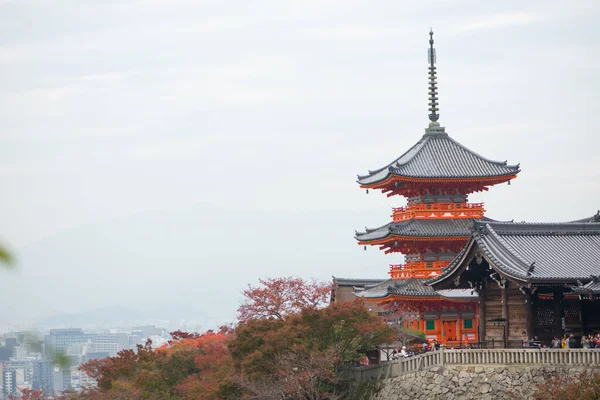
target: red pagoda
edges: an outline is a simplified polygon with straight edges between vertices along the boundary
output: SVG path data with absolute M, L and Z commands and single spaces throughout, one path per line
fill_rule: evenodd
M 490 161 L 452 139 L 438 121 L 439 117 L 433 32 L 430 32 L 429 65 L 429 126 L 420 140 L 401 156 L 385 166 L 358 177 L 359 187 L 369 190 L 377 189 L 390 196 L 402 196 L 407 198 L 407 206 L 392 209 L 392 222 L 378 228 L 357 232 L 355 237 L 361 245 L 377 246 L 386 253 L 403 253 L 406 261 L 402 264 L 392 264 L 389 271 L 390 279 L 376 284 L 368 284 L 355 288 L 354 294 L 374 307 L 400 316 L 403 327 L 424 331 L 427 337 L 450 345 L 477 341 L 477 299 L 468 291 L 436 291 L 423 283 L 426 279 L 436 277 L 455 257 L 463 249 L 470 237 L 473 224 L 475 220 L 492 221 L 484 216 L 485 211 L 483 203 L 470 203 L 467 196 L 473 192 L 487 191 L 490 186 L 511 181 L 520 172 L 519 165 L 509 165 L 505 162 Z

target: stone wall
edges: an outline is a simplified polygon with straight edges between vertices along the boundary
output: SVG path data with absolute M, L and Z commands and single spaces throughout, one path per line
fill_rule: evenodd
M 433 367 L 419 372 L 407 373 L 399 377 L 381 381 L 381 390 L 370 400 L 385 400 L 442 399 L 446 400 L 479 399 L 487 400 L 498 399 L 535 399 L 534 395 L 537 383 L 543 382 L 556 374 L 578 376 L 584 369 L 580 367 L 522 366 L 469 366 L 449 365 Z

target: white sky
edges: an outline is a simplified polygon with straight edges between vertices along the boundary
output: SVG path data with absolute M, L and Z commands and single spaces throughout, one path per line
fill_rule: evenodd
M 401 205 L 402 199 L 388 199 L 378 193 L 365 196 L 354 181 L 357 174 L 383 166 L 417 142 L 427 124 L 427 45 L 429 27 L 434 27 L 437 53 L 441 123 L 454 139 L 486 157 L 522 164 L 519 179 L 471 199 L 485 202 L 490 218 L 532 220 L 570 220 L 592 215 L 600 206 L 599 140 L 595 125 L 600 103 L 599 3 L 595 1 L 337 1 L 221 1 L 151 0 L 128 1 L 60 0 L 0 0 L 0 188 L 0 239 L 19 254 L 40 239 L 52 237 L 82 225 L 98 224 L 145 211 L 179 209 L 207 203 L 228 210 L 247 210 L 377 212 L 379 216 L 354 228 L 386 224 L 391 206 Z M 346 274 L 333 255 L 318 268 L 323 277 Z M 240 282 L 251 282 L 264 273 L 260 269 L 243 272 Z M 268 232 L 273 249 L 279 248 L 282 232 Z M 378 264 L 377 272 L 365 271 L 362 276 L 385 276 L 387 265 Z M 306 241 L 305 252 L 315 241 L 327 242 L 317 234 Z M 369 259 L 365 257 L 353 267 L 355 276 Z M 16 277 L 6 277 L 3 285 L 14 286 Z M 127 267 L 143 272 L 142 264 Z M 351 238 L 352 230 L 338 232 Z

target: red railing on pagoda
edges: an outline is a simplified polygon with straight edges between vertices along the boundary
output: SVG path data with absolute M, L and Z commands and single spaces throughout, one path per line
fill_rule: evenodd
M 404 207 L 394 208 L 392 216 L 394 222 L 398 222 L 408 220 L 412 218 L 418 219 L 469 218 L 482 218 L 485 211 L 483 207 L 485 203 L 470 203 L 464 202 L 462 203 L 424 203 L 410 204 Z
M 442 271 L 450 262 L 449 260 L 442 260 L 438 261 L 420 261 L 408 262 L 405 264 L 391 264 L 389 274 L 392 279 L 396 280 L 403 279 L 416 278 L 420 279 L 433 277 L 439 275 Z

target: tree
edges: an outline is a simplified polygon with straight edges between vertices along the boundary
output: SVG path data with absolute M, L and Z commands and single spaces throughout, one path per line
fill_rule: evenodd
M 299 278 L 291 277 L 286 277 L 282 278 L 275 278 L 259 279 L 260 284 L 257 288 L 250 285 L 243 293 L 245 298 L 243 303 L 238 309 L 238 319 L 243 322 L 250 319 L 271 318 L 276 318 L 282 320 L 291 314 L 299 312 L 303 309 L 308 307 L 319 308 L 325 306 L 329 301 L 331 290 L 331 285 L 326 282 L 319 282 L 313 279 L 309 282 Z
M 323 309 L 311 307 L 305 308 L 299 313 L 289 315 L 285 320 L 277 319 L 251 319 L 239 324 L 229 343 L 229 348 L 232 359 L 235 381 L 251 398 L 323 399 L 336 397 L 341 383 L 341 375 L 344 365 L 356 363 L 364 357 L 366 351 L 376 348 L 378 344 L 388 342 L 394 338 L 394 333 L 379 316 L 372 314 L 358 302 L 352 303 L 334 303 Z
M 535 394 L 535 399 L 546 400 L 591 400 L 600 398 L 600 373 L 591 369 L 585 370 L 578 376 L 574 376 L 567 374 L 559 374 L 551 375 L 542 383 L 537 385 L 537 391 Z
M 186 399 L 215 399 L 220 397 L 219 394 L 229 382 L 229 373 L 231 363 L 227 346 L 228 330 L 223 329 L 219 332 L 215 332 L 209 331 L 196 337 L 184 339 L 174 343 L 169 351 L 174 352 L 188 352 L 193 348 L 195 370 L 180 381 L 177 387 L 178 393 Z
M 38 390 L 26 389 L 20 389 L 20 396 L 10 396 L 10 400 L 18 400 L 16 399 L 25 400 L 43 400 L 45 396 L 43 395 L 42 391 Z
M 119 352 L 117 356 L 99 360 L 93 360 L 83 365 L 81 369 L 98 382 L 98 390 L 89 390 L 78 398 L 91 400 L 118 399 L 155 399 L 159 400 L 192 399 L 213 399 L 220 398 L 219 392 L 227 388 L 230 363 L 226 343 L 229 328 L 224 328 L 218 332 L 208 331 L 202 334 L 177 331 L 171 333 L 173 339 L 168 345 L 154 350 L 149 340 L 144 346 L 138 345 L 137 351 L 127 350 Z

